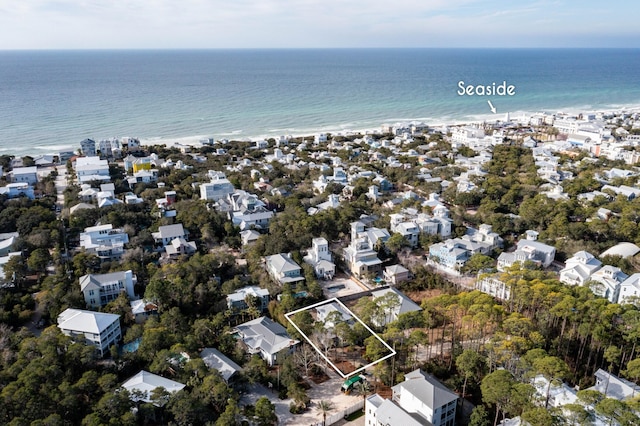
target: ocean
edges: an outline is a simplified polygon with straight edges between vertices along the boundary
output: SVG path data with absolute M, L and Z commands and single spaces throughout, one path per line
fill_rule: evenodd
M 385 123 L 421 121 L 431 124 L 500 119 L 508 112 L 514 117 L 525 112 L 587 111 L 640 107 L 640 49 L 268 49 L 258 50 L 0 51 L 0 154 L 34 155 L 78 148 L 80 140 L 132 136 L 148 141 L 164 142 L 197 140 L 202 137 L 237 139 L 378 128 Z M 459 81 L 474 85 L 506 82 L 515 86 L 515 96 L 458 96 Z M 497 114 L 491 114 L 487 99 L 497 108 Z

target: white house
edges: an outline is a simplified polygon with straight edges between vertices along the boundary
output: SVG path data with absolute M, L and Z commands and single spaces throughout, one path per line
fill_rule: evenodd
M 495 276 L 484 276 L 476 281 L 475 288 L 500 300 L 510 300 L 510 293 L 511 289 L 507 284 L 499 279 Z
M 591 254 L 585 251 L 579 251 L 572 257 L 566 261 L 565 267 L 559 272 L 560 277 L 559 279 L 563 284 L 583 286 L 588 281 L 592 274 L 601 268 L 602 263 Z
M 328 241 L 324 238 L 321 237 L 312 239 L 312 245 L 304 259 L 305 262 L 313 267 L 316 277 L 326 279 L 331 279 L 335 274 L 335 265 L 333 262 L 332 255 L 330 251 Z
M 246 300 L 248 296 L 255 298 L 257 302 L 257 306 L 260 311 L 263 312 L 267 309 L 269 301 L 269 293 L 267 289 L 263 289 L 255 286 L 249 286 L 237 290 L 233 293 L 227 295 L 227 305 L 228 309 L 233 310 L 235 309 L 240 310 L 247 309 L 248 307 Z
M 110 179 L 108 160 L 101 160 L 99 157 L 93 156 L 87 157 L 80 157 L 76 159 L 75 166 L 76 175 L 80 184 L 87 183 L 94 180 L 101 181 L 109 181 Z
M 404 381 L 392 387 L 392 400 L 385 400 L 376 394 L 368 398 L 365 403 L 365 426 L 411 426 L 415 425 L 454 426 L 458 396 L 432 376 L 418 369 L 406 374 Z
M 595 390 L 602 393 L 605 397 L 612 398 L 621 401 L 629 399 L 640 394 L 640 386 L 609 373 L 602 369 L 598 369 L 595 374 L 596 384 L 587 390 Z
M 154 242 L 159 246 L 165 247 L 169 245 L 173 240 L 177 238 L 181 238 L 188 239 L 188 231 L 185 230 L 182 224 L 177 224 L 160 226 L 158 229 L 158 232 L 153 232 L 152 237 L 154 238 Z
M 290 254 L 274 254 L 276 255 L 267 256 L 265 259 L 266 268 L 268 272 L 273 279 L 281 284 L 288 283 L 292 283 L 305 280 L 301 272 L 301 267 L 296 262 L 291 259 Z
M 377 252 L 374 250 L 375 244 L 371 241 L 375 239 L 383 243 L 388 237 L 388 231 L 386 236 L 377 234 L 377 228 L 365 231 L 365 225 L 361 222 L 353 222 L 351 225 L 351 240 L 349 245 L 343 251 L 344 260 L 349 271 L 358 277 L 362 277 L 368 274 L 379 274 L 382 270 L 382 262 L 377 256 Z
M 227 179 L 225 174 L 221 172 L 218 172 L 211 175 L 211 181 L 208 183 L 204 183 L 200 184 L 200 195 L 202 200 L 208 200 L 217 201 L 226 197 L 235 191 L 233 184 Z
M 640 302 L 640 273 L 634 273 L 621 283 L 619 292 L 618 303 L 622 304 L 629 303 L 638 305 Z
M 526 231 L 526 239 L 518 241 L 515 252 L 502 252 L 498 258 L 497 267 L 499 271 L 503 272 L 517 262 L 523 263 L 528 260 L 541 265 L 544 269 L 550 266 L 555 257 L 556 251 L 555 247 L 544 244 L 537 241 L 537 231 Z
M 96 255 L 103 261 L 119 260 L 124 253 L 124 244 L 129 243 L 128 235 L 119 229 L 113 229 L 112 224 L 106 224 L 85 228 L 84 232 L 80 234 L 80 245 L 85 251 Z
M 134 286 L 138 278 L 130 270 L 103 274 L 90 274 L 80 277 L 79 281 L 80 287 L 85 299 L 87 306 L 93 308 L 98 308 L 105 305 L 114 300 L 124 291 L 130 299 L 135 299 Z
M 87 344 L 95 346 L 100 356 L 104 356 L 108 351 L 110 346 L 115 344 L 121 340 L 122 335 L 120 325 L 120 315 L 82 310 L 68 308 L 59 315 L 57 319 L 58 325 L 62 333 L 73 338 L 79 339 Z
M 401 265 L 397 264 L 385 267 L 383 276 L 386 283 L 393 285 L 397 285 L 401 283 L 410 279 L 410 273 L 408 269 Z
M 261 317 L 237 326 L 235 330 L 250 354 L 258 354 L 271 366 L 278 363 L 281 357 L 292 352 L 299 341 L 291 338 L 287 333 L 285 328 L 281 325 L 265 317 Z
M 590 278 L 589 283 L 592 292 L 598 296 L 606 298 L 612 303 L 617 303 L 619 297 L 621 285 L 629 276 L 620 270 L 620 268 L 609 265 L 606 265 L 592 274 Z
M 158 388 L 162 388 L 171 394 L 173 394 L 183 389 L 185 385 L 152 373 L 142 370 L 141 371 L 123 383 L 122 387 L 126 389 L 130 392 L 130 399 L 135 402 L 142 401 L 148 403 L 153 403 L 152 399 L 153 391 Z

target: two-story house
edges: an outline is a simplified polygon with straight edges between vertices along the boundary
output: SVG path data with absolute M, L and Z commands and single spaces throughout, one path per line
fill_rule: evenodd
M 105 305 L 114 300 L 124 291 L 130 299 L 135 299 L 134 286 L 137 281 L 135 274 L 130 270 L 103 274 L 90 274 L 80 277 L 79 281 L 80 287 L 85 299 L 87 306 L 93 308 L 98 308 Z
M 103 261 L 108 261 L 119 260 L 125 252 L 124 244 L 129 243 L 128 234 L 119 229 L 113 229 L 112 224 L 106 224 L 85 228 L 84 232 L 80 234 L 80 245 L 85 251 L 96 255 Z
M 285 355 L 292 352 L 299 341 L 291 338 L 284 327 L 268 318 L 261 317 L 254 320 L 246 322 L 236 327 L 235 331 L 250 354 L 258 354 L 271 366 L 278 363 Z
M 392 387 L 392 400 L 385 400 L 377 394 L 368 397 L 365 403 L 365 426 L 417 426 L 421 425 L 444 426 L 454 426 L 458 396 L 432 376 L 418 369 L 406 374 L 404 381 Z
M 95 346 L 96 350 L 101 357 L 105 355 L 111 346 L 117 343 L 121 340 L 122 336 L 120 324 L 120 315 L 90 311 L 74 309 L 69 308 L 62 312 L 57 319 L 58 326 L 63 334 L 82 341 L 86 344 Z

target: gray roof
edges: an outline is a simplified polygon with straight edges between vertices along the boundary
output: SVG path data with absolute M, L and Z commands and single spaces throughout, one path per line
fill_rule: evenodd
M 267 256 L 266 259 L 267 264 L 269 264 L 274 271 L 278 273 L 284 273 L 288 271 L 293 271 L 301 269 L 299 265 L 286 255 L 282 254 L 274 254 L 276 255 Z
M 405 375 L 405 381 L 400 383 L 392 388 L 394 392 L 409 392 L 416 398 L 428 406 L 434 409 L 444 406 L 458 399 L 458 395 L 450 390 L 432 376 L 423 372 L 419 368 Z
M 182 224 L 176 224 L 170 225 L 160 226 L 158 230 L 157 236 L 160 238 L 172 238 L 183 237 L 185 234 L 185 232 Z M 156 237 L 156 235 L 153 236 Z
M 201 357 L 206 365 L 211 369 L 218 370 L 221 374 L 225 381 L 227 381 L 237 372 L 241 370 L 240 366 L 216 349 L 214 348 L 205 348 L 200 354 Z
M 257 350 L 259 349 L 269 354 L 274 354 L 282 350 L 298 343 L 298 341 L 291 338 L 287 333 L 284 327 L 268 318 L 264 317 L 263 317 L 244 323 L 236 327 L 244 343 L 252 349 Z
M 111 283 L 126 279 L 126 271 L 119 271 L 106 274 L 90 274 L 80 277 L 79 282 L 82 291 L 83 291 L 93 284 L 98 290 L 102 284 L 107 283 Z

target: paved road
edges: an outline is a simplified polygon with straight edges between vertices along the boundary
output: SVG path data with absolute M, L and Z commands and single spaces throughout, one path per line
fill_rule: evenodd
M 64 206 L 64 191 L 67 186 L 67 171 L 66 166 L 55 166 L 59 176 L 56 177 L 55 186 L 57 194 L 57 199 L 56 204 L 62 209 Z

